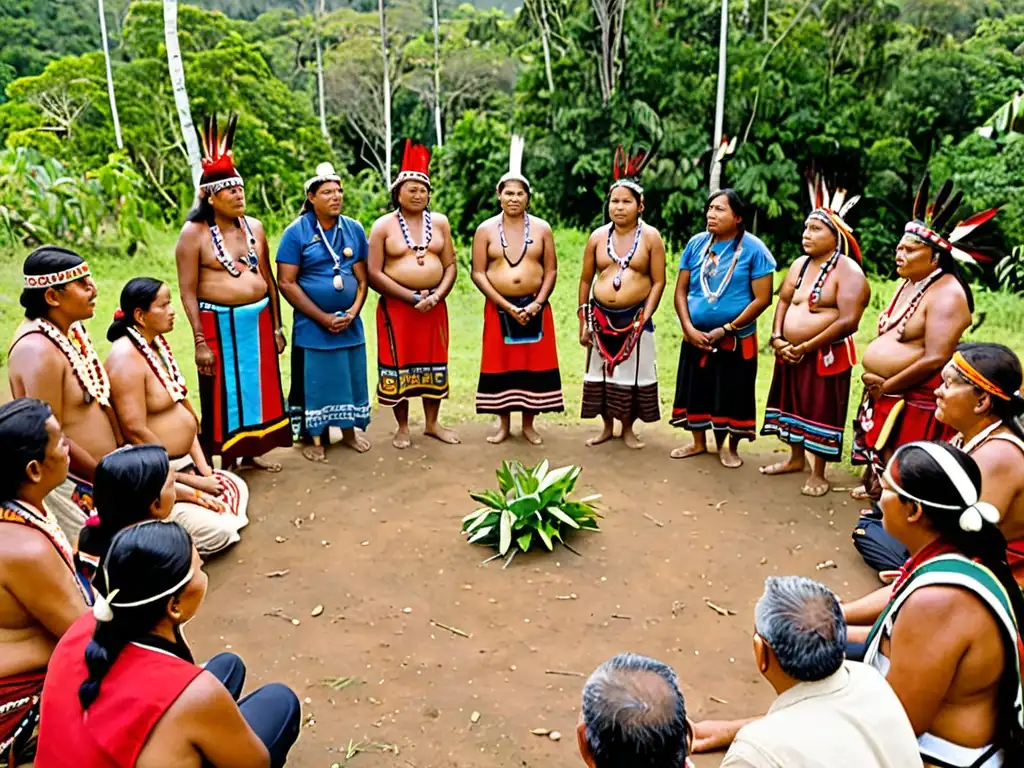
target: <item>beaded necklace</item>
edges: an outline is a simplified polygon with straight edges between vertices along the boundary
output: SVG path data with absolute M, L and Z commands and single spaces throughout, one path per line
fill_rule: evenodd
M 95 400 L 103 407 L 109 407 L 110 385 L 109 379 L 89 339 L 87 332 L 80 322 L 75 322 L 69 327 L 68 335 L 63 334 L 56 326 L 40 317 L 36 322 L 36 327 L 54 343 L 69 362 L 76 378 L 85 394 L 86 405 Z
M 829 257 L 822 266 L 811 288 L 808 299 L 808 307 L 813 310 L 816 305 L 820 300 L 824 285 L 829 275 L 836 268 L 841 253 L 838 247 Z M 796 289 L 800 288 L 807 267 L 805 266 L 804 271 L 801 272 L 796 285 Z M 807 265 L 811 263 L 810 256 Z
M 174 403 L 178 403 L 185 399 L 187 392 L 187 388 L 185 378 L 175 360 L 170 346 L 163 335 L 158 335 L 154 340 L 154 346 L 150 345 L 142 335 L 134 328 L 129 327 L 128 332 L 129 337 L 166 390 Z
M 617 264 L 619 269 L 613 280 L 613 287 L 617 292 L 621 287 L 621 276 L 628 267 L 638 248 L 640 242 L 643 223 L 642 219 L 638 219 L 631 249 L 624 257 L 617 254 L 614 248 L 613 241 L 613 236 L 615 227 L 614 222 L 610 224 L 608 229 L 606 250 L 609 257 Z
M 408 226 L 400 208 L 396 212 L 400 226 L 407 248 L 415 253 L 418 265 L 423 266 L 427 249 L 432 239 L 431 213 L 429 209 L 423 210 L 423 227 L 425 240 L 423 244 L 413 244 Z
M 742 235 L 735 250 L 732 261 L 726 274 L 722 279 L 717 289 L 712 291 L 709 284 L 709 277 L 716 276 L 720 257 L 713 252 L 714 235 L 711 235 L 702 253 L 699 268 L 699 282 L 702 293 L 707 301 L 712 304 L 718 301 L 730 283 L 742 253 Z
M 524 214 L 524 239 L 519 259 L 514 264 L 509 258 L 507 252 L 508 243 L 505 235 L 504 224 L 504 212 L 502 212 L 499 218 L 498 226 L 499 238 L 504 258 L 511 268 L 515 268 L 524 260 L 528 247 L 533 241 L 530 236 L 530 218 L 529 214 Z
M 998 420 L 982 431 L 971 440 L 964 444 L 963 435 L 959 434 L 950 443 L 957 447 L 969 455 L 974 450 L 982 445 L 994 432 L 1003 426 L 1002 420 Z
M 216 257 L 221 264 L 232 277 L 239 277 L 242 273 L 235 264 L 235 259 L 227 253 L 224 244 L 224 240 L 217 224 L 210 224 L 210 231 Z M 247 266 L 250 272 L 256 273 L 258 268 L 258 257 L 255 251 L 256 240 L 246 218 L 242 216 L 241 221 L 247 234 L 248 250 L 245 256 L 238 260 Z
M 344 288 L 344 281 L 341 270 L 341 260 L 331 242 L 329 242 L 318 218 L 314 212 L 314 217 L 321 240 L 328 251 L 334 263 L 333 269 L 334 273 L 332 282 L 335 290 L 341 292 Z M 351 257 L 352 249 L 344 245 L 344 235 L 342 230 L 340 217 L 335 227 L 334 240 L 341 236 L 342 252 L 346 258 Z
M 904 280 L 888 306 L 878 317 L 878 336 L 884 335 L 895 328 L 897 332 L 897 339 L 901 341 L 907 324 L 916 311 L 921 302 L 926 291 L 944 274 L 941 269 L 937 269 L 919 283 L 916 293 L 911 298 L 902 312 L 893 319 L 892 315 L 905 288 L 910 284 L 910 280 Z

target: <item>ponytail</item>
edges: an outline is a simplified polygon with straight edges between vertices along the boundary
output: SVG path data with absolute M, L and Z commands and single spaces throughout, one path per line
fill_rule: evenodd
M 180 594 L 188 585 L 192 570 L 192 543 L 187 533 L 176 523 L 153 522 L 130 526 L 115 535 L 101 570 L 104 582 L 94 612 L 97 617 L 95 632 L 85 651 L 85 659 L 88 675 L 79 688 L 77 696 L 84 712 L 97 700 L 105 677 L 129 643 L 151 634 L 166 613 L 168 601 Z M 104 616 L 101 607 L 109 611 Z
M 155 301 L 158 293 L 164 283 L 154 278 L 144 277 L 137 277 L 128 281 L 122 290 L 120 297 L 120 308 L 115 312 L 113 320 L 108 328 L 107 335 L 108 341 L 114 342 L 128 333 L 128 329 L 133 327 L 135 323 L 135 310 L 141 310 L 146 313 Z

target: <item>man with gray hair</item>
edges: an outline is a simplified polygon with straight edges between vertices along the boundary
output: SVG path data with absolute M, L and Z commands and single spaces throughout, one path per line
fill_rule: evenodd
M 618 655 L 600 665 L 592 674 L 583 689 L 580 725 L 577 729 L 578 746 L 584 761 L 591 768 L 683 768 L 691 765 L 687 758 L 691 736 L 683 699 L 674 670 L 665 664 L 643 656 L 627 653 Z
M 761 673 L 779 695 L 765 717 L 733 722 L 704 721 L 695 725 L 694 752 L 710 751 L 732 745 L 721 766 L 730 768 L 922 768 L 915 734 L 899 699 L 877 671 L 860 663 L 844 661 L 847 629 L 837 597 L 824 585 L 801 576 L 767 578 L 764 592 L 755 609 L 754 658 Z

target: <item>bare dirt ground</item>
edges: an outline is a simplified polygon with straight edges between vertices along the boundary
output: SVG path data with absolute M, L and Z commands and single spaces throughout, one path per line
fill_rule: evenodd
M 848 600 L 878 584 L 849 544 L 858 506 L 843 492 L 812 500 L 799 495 L 799 477 L 762 478 L 755 469 L 766 457 L 749 455 L 741 470 L 724 470 L 713 454 L 677 462 L 667 455 L 683 434 L 649 428 L 645 451 L 630 451 L 619 442 L 586 449 L 584 428 L 547 428 L 545 446 L 536 449 L 518 438 L 496 447 L 483 441 L 491 428 L 477 424 L 461 425 L 462 446 L 446 446 L 414 434 L 414 447 L 402 453 L 389 446 L 390 418 L 384 412 L 369 431 L 375 448 L 364 456 L 335 447 L 326 466 L 309 464 L 297 450 L 277 452 L 285 470 L 279 475 L 251 474 L 250 524 L 236 548 L 207 566 L 211 585 L 206 603 L 187 633 L 199 658 L 228 648 L 242 655 L 250 669 L 247 690 L 272 679 L 286 682 L 304 699 L 304 728 L 289 764 L 300 766 L 537 767 L 579 765 L 574 736 L 584 675 L 616 652 L 633 651 L 659 658 L 678 670 L 691 717 L 730 717 L 760 713 L 774 697 L 751 661 L 752 608 L 767 575 L 797 573 L 821 579 Z M 495 486 L 494 471 L 502 459 L 515 457 L 531 464 L 547 456 L 554 465 L 583 464 L 579 493 L 602 492 L 606 515 L 600 533 L 582 533 L 570 541 L 582 558 L 564 550 L 518 556 L 507 570 L 500 560 L 481 566 L 492 551 L 467 544 L 460 534 L 460 518 L 475 507 L 466 490 Z M 531 734 L 537 727 L 561 732 L 560 742 Z M 337 691 L 323 681 L 348 677 L 356 681 Z M 696 759 L 697 768 L 719 765 L 720 754 Z M 774 442 L 759 439 L 757 449 L 771 452 Z M 719 616 L 705 600 L 736 614 Z M 463 631 L 467 638 L 438 627 L 432 621 Z M 816 568 L 829 559 L 838 567 Z

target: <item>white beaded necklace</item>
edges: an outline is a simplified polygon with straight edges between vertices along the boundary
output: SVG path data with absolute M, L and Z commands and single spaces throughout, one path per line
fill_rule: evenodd
M 158 335 L 154 340 L 155 350 L 135 328 L 129 327 L 128 332 L 129 337 L 166 390 L 174 403 L 178 403 L 185 399 L 187 392 L 186 380 L 176 362 L 169 344 L 163 335 Z
M 893 319 L 892 314 L 904 290 L 911 281 L 905 279 L 888 306 L 878 317 L 878 335 L 881 336 L 895 328 L 897 332 L 897 338 L 902 339 L 907 324 L 916 311 L 926 291 L 944 274 L 941 269 L 936 269 L 918 284 L 917 290 L 901 313 Z
M 40 317 L 36 322 L 36 327 L 54 343 L 69 362 L 76 378 L 86 395 L 85 399 L 87 404 L 96 399 L 102 407 L 109 407 L 110 387 L 109 378 L 92 345 L 83 325 L 79 322 L 72 323 L 66 336 L 55 325 Z
M 712 304 L 718 301 L 730 283 L 742 253 L 742 235 L 735 249 L 732 261 L 726 274 L 722 279 L 717 289 L 711 291 L 708 278 L 717 274 L 718 263 L 719 257 L 711 250 L 714 243 L 714 236 L 712 233 L 702 254 L 699 266 L 699 282 L 702 293 L 707 301 Z
M 396 212 L 400 226 L 407 248 L 415 254 L 418 265 L 423 265 L 428 247 L 432 239 L 432 233 L 431 214 L 429 209 L 424 209 L 423 214 L 423 219 L 424 241 L 422 244 L 413 244 L 408 226 L 400 207 Z
M 216 257 L 221 264 L 232 277 L 239 277 L 242 272 L 236 267 L 234 258 L 225 251 L 224 240 L 217 224 L 210 224 L 210 231 Z M 246 255 L 240 261 L 245 264 L 250 272 L 256 273 L 258 269 L 258 257 L 255 251 L 256 241 L 247 219 L 243 216 L 241 221 L 246 231 L 248 249 Z
M 613 236 L 615 227 L 614 222 L 610 224 L 608 229 L 606 249 L 608 256 L 618 265 L 619 269 L 613 279 L 613 287 L 617 292 L 621 287 L 621 276 L 629 266 L 631 261 L 638 249 L 641 237 L 643 224 L 642 219 L 638 219 L 632 245 L 630 251 L 624 256 L 619 256 L 614 249 Z

